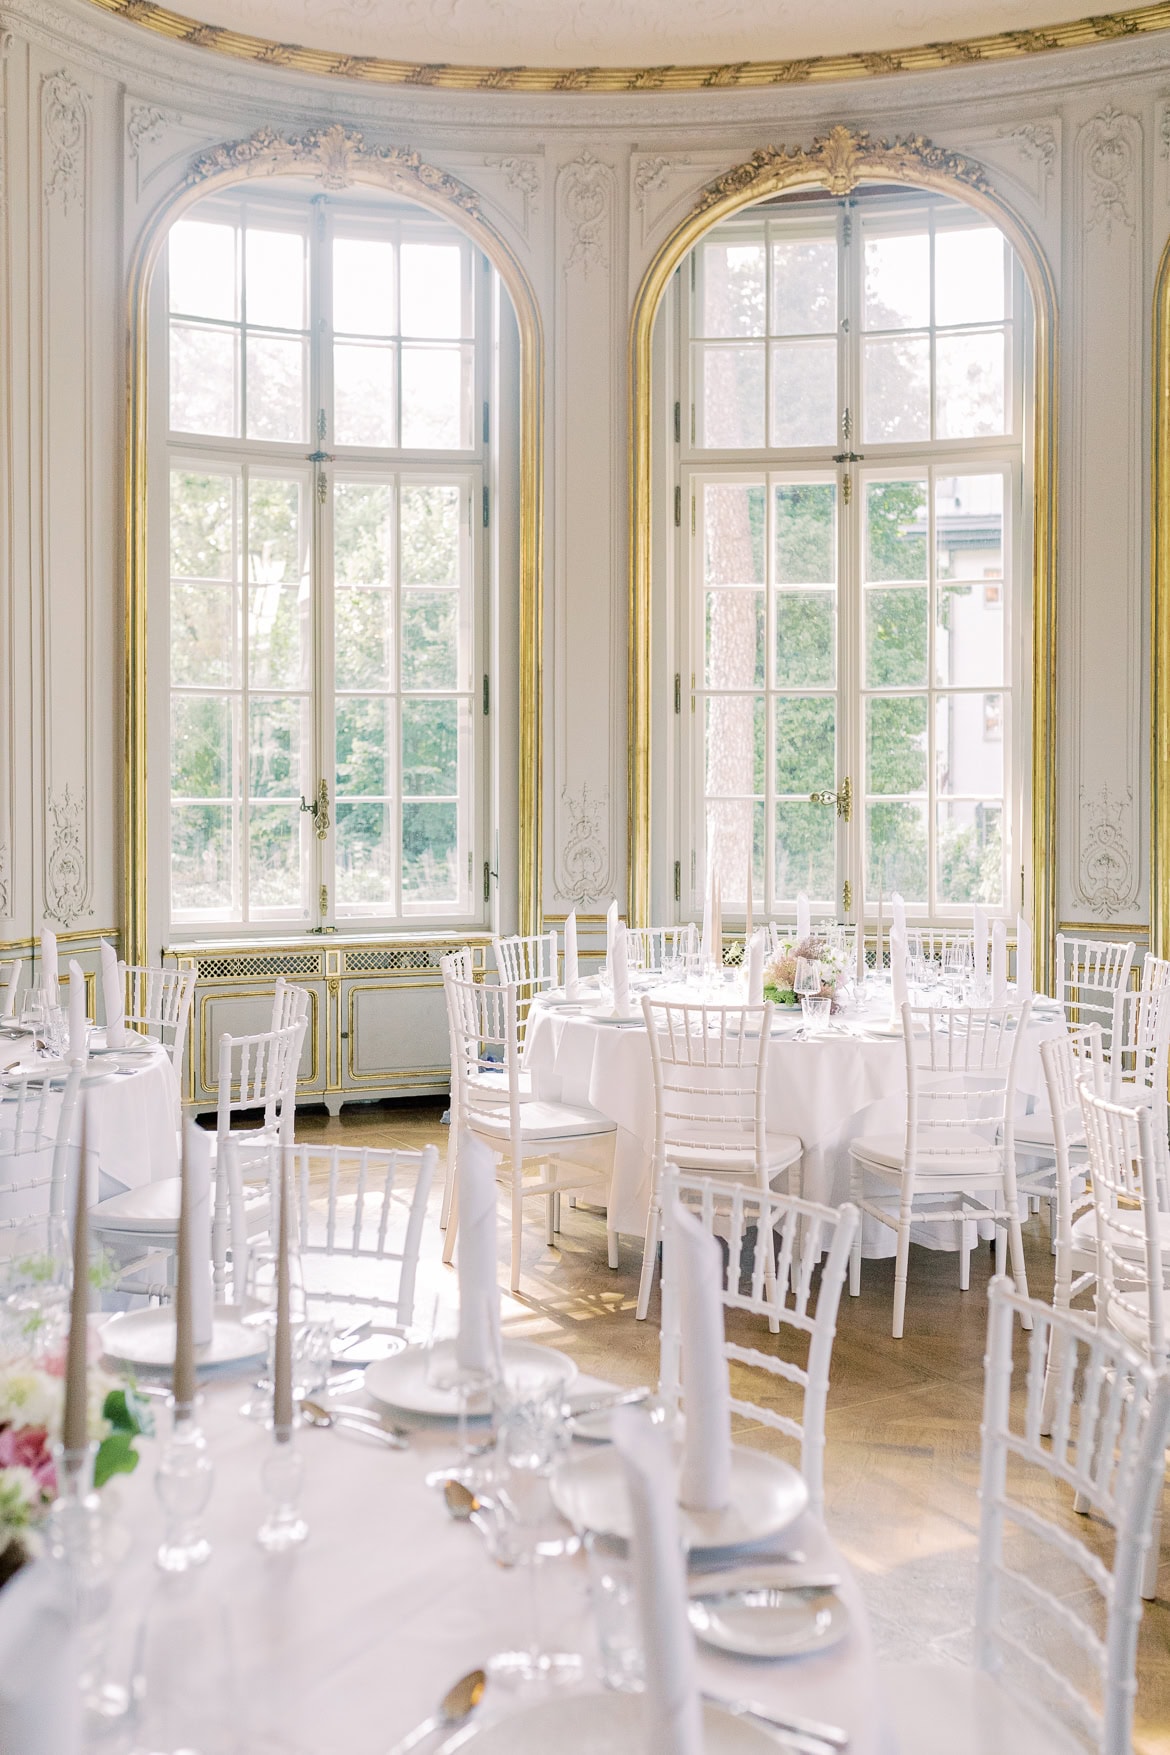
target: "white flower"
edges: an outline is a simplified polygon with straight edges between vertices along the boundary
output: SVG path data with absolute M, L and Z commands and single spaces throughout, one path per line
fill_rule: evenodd
M 27 1364 L 15 1364 L 0 1371 L 0 1425 L 43 1427 L 53 1436 L 59 1433 L 63 1417 L 64 1380 Z

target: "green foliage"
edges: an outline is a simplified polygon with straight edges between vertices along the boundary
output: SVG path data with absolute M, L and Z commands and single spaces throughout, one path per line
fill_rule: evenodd
M 94 1465 L 94 1485 L 99 1489 L 116 1474 L 133 1472 L 138 1465 L 139 1457 L 134 1447 L 134 1439 L 151 1428 L 142 1403 L 132 1389 L 119 1389 L 108 1392 L 101 1412 L 113 1430 L 99 1443 Z

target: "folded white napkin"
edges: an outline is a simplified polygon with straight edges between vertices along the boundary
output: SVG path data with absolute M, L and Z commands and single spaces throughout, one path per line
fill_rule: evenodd
M 105 1038 L 107 1046 L 117 1048 L 124 1046 L 126 1038 L 124 1018 L 125 965 L 120 963 L 112 946 L 104 938 L 100 942 L 100 952 L 105 1024 Z
M 606 916 L 606 950 L 607 960 L 612 957 L 613 944 L 619 922 L 619 913 L 617 900 L 613 899 L 608 906 Z
M 615 1016 L 624 1018 L 631 1016 L 626 928 L 619 922 L 610 951 L 610 971 L 613 993 L 613 1011 Z
M 212 1338 L 213 1298 L 212 1276 L 211 1153 L 213 1135 L 207 1130 L 187 1121 L 185 1128 L 183 1173 L 186 1177 L 190 1217 L 192 1276 L 192 1333 L 195 1346 L 209 1344 Z M 243 1285 L 236 1286 L 237 1303 L 243 1303 Z
M 58 1004 L 58 954 L 56 934 L 46 928 L 40 935 L 40 986 L 45 991 L 50 1004 Z
M 70 1610 L 64 1569 L 43 1560 L 24 1567 L 0 1591 L 0 1748 L 4 1755 L 78 1755 L 82 1747 L 81 1694 L 78 1686 L 79 1652 Z
M 1007 952 L 1006 923 L 1002 918 L 998 918 L 992 923 L 991 942 L 991 981 L 992 1003 L 1002 1004 L 1007 994 Z
M 810 937 L 811 925 L 810 905 L 806 892 L 799 891 L 796 898 L 796 937 L 799 943 Z
M 672 1273 L 678 1302 L 681 1348 L 681 1378 L 686 1419 L 682 1471 L 679 1494 L 682 1505 L 697 1510 L 721 1510 L 730 1499 L 731 1456 L 729 1371 L 724 1348 L 724 1321 L 722 1301 L 723 1259 L 719 1240 L 677 1202 L 672 1213 L 668 1245 L 676 1250 Z
M 577 936 L 577 919 L 575 910 L 570 913 L 565 923 L 564 958 L 564 979 L 565 997 L 570 1000 L 578 1000 L 580 991 Z
M 85 978 L 80 964 L 71 959 L 69 967 L 68 1018 L 68 1058 L 72 1061 L 85 1058 L 87 1053 L 88 1030 L 86 1008 Z
M 987 914 L 981 906 L 976 905 L 973 911 L 974 967 L 975 981 L 981 983 L 987 978 L 989 931 Z
M 763 980 L 765 956 L 765 935 L 762 930 L 754 933 L 750 940 L 748 948 L 748 1005 L 756 1005 L 764 1003 Z
M 641 1407 L 616 1408 L 610 1426 L 622 1464 L 633 1515 L 630 1557 L 642 1636 L 645 1682 L 642 1743 L 647 1755 L 702 1755 L 701 1706 L 697 1688 L 694 1640 L 688 1620 L 686 1573 L 674 1487 L 674 1475 L 669 1438 Z
M 891 1002 L 890 1029 L 900 1032 L 903 1026 L 902 1009 L 908 998 L 907 969 L 907 944 L 905 932 L 894 925 L 890 930 L 889 943 L 891 986 Z
M 458 1275 L 461 1313 L 455 1354 L 458 1366 L 465 1371 L 492 1372 L 499 1358 L 499 1294 L 497 1272 L 497 1195 L 493 1159 L 486 1145 L 465 1131 L 460 1137 L 457 1165 L 458 1189 Z
M 905 938 L 906 932 L 906 916 L 904 899 L 899 891 L 894 891 L 891 897 L 892 919 L 892 925 L 900 930 Z
M 1023 915 L 1017 915 L 1016 984 L 1017 998 L 1022 1000 L 1033 996 L 1033 943 L 1031 927 Z

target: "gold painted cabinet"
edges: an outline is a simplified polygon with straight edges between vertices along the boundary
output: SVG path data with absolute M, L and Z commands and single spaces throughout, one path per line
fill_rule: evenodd
M 397 936 L 391 940 L 342 940 L 311 935 L 274 944 L 201 943 L 174 947 L 163 953 L 165 966 L 196 969 L 197 981 L 183 1084 L 184 1102 L 197 1111 L 215 1108 L 218 1046 L 222 1034 L 247 1035 L 268 1027 L 275 982 L 279 977 L 308 990 L 309 1020 L 300 1066 L 298 1103 L 322 1102 L 334 1116 L 345 1102 L 413 1095 L 445 1095 L 449 1088 L 449 1047 L 439 962 L 446 950 L 470 943 L 477 966 L 482 966 L 491 941 L 482 933 L 446 938 Z

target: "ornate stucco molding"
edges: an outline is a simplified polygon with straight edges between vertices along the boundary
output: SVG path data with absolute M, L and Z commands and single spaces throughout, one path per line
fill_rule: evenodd
M 47 204 L 58 202 L 67 214 L 71 205 L 84 206 L 84 199 L 87 110 L 85 94 L 63 69 L 42 79 L 41 94 L 42 125 L 45 145 L 44 197 Z
M 1118 916 L 1137 905 L 1139 891 L 1131 841 L 1132 791 L 1127 788 L 1124 795 L 1116 795 L 1106 783 L 1091 797 L 1081 796 L 1082 834 L 1078 890 L 1082 901 L 1099 917 Z
M 750 159 L 725 172 L 706 186 L 696 202 L 696 212 L 701 213 L 731 197 L 750 196 L 757 190 L 761 196 L 773 188 L 807 182 L 823 187 L 836 196 L 848 195 L 865 177 L 894 176 L 905 182 L 928 176 L 990 195 L 995 191 L 983 165 L 963 155 L 934 145 L 919 135 L 876 142 L 869 133 L 838 124 L 805 148 L 770 147 L 758 149 Z
M 472 218 L 480 217 L 480 199 L 474 190 L 407 147 L 367 145 L 361 133 L 337 123 L 298 135 L 284 135 L 266 125 L 247 138 L 215 146 L 195 156 L 184 179 L 189 188 L 220 176 L 275 176 L 313 171 L 325 189 L 342 190 L 363 179 L 358 174 L 376 166 L 384 183 L 397 185 L 406 196 L 423 189 Z
M 88 912 L 89 900 L 88 868 L 83 841 L 83 833 L 86 796 L 84 787 L 75 792 L 68 782 L 63 789 L 50 791 L 47 802 L 51 840 L 45 867 L 44 892 L 44 910 L 46 917 L 68 927 L 82 914 Z

